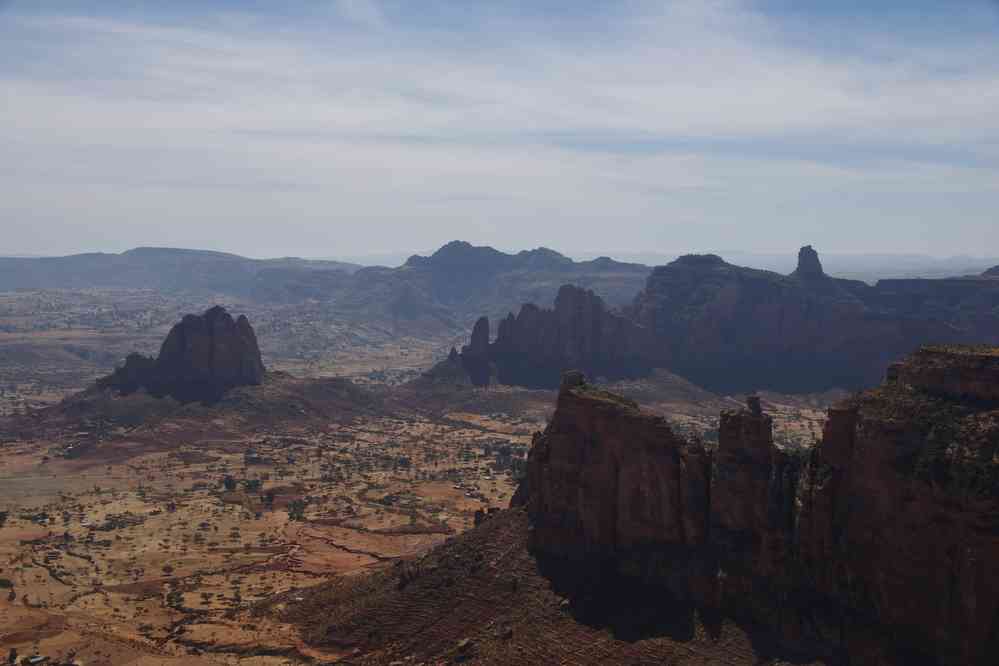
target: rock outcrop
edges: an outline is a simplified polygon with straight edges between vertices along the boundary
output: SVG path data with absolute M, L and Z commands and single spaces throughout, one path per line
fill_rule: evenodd
M 999 651 L 999 445 L 999 401 L 994 391 L 999 348 L 933 348 L 918 352 L 891 370 L 884 384 L 830 409 L 822 440 L 807 454 L 780 450 L 773 444 L 771 420 L 751 398 L 746 408 L 722 413 L 717 450 L 680 437 L 660 418 L 643 413 L 636 404 L 575 379 L 562 385 L 555 414 L 545 432 L 536 435 L 528 460 L 527 476 L 513 503 L 526 506 L 533 525 L 532 545 L 539 553 L 601 567 L 664 587 L 671 595 L 717 611 L 768 625 L 791 643 L 826 646 L 830 655 L 856 663 L 984 664 Z
M 159 397 L 170 395 L 181 402 L 196 401 L 211 402 L 219 399 L 227 390 L 239 386 L 261 384 L 265 371 L 255 334 L 246 317 L 242 315 L 235 321 L 222 306 L 215 306 L 201 315 L 187 315 L 173 327 L 162 344 L 158 357 L 154 359 L 137 354 L 129 354 L 124 365 L 108 376 L 98 381 L 99 386 L 129 393 L 142 388 Z
M 571 558 L 610 558 L 628 550 L 663 544 L 697 544 L 704 540 L 707 528 L 706 515 L 689 509 L 707 505 L 709 457 L 703 446 L 691 444 L 672 432 L 664 419 L 642 412 L 636 403 L 578 381 L 566 381 L 560 390 L 555 415 L 544 433 L 535 435 L 527 467 L 526 488 L 518 497 L 526 503 L 533 520 L 535 544 L 544 552 Z
M 542 388 L 556 388 L 563 370 L 581 368 L 590 375 L 612 378 L 632 377 L 646 373 L 650 367 L 648 359 L 654 356 L 654 346 L 647 330 L 606 307 L 602 299 L 591 291 L 565 284 L 558 290 L 553 309 L 544 309 L 526 303 L 515 317 L 512 313 L 499 322 L 496 340 L 489 344 L 489 321 L 484 317 L 477 320 L 470 343 L 462 349 L 462 361 L 473 383 L 480 386 L 488 384 L 494 376 L 500 383 Z
M 999 402 L 999 352 L 995 347 L 983 346 L 925 346 L 903 361 L 890 365 L 886 374 L 889 381 L 911 389 L 956 399 L 989 402 Z
M 811 245 L 801 247 L 798 256 L 798 263 L 793 275 L 801 279 L 812 279 L 826 277 L 821 264 L 818 254 Z
M 487 317 L 480 317 L 474 326 L 469 344 L 464 346 L 461 353 L 461 363 L 471 382 L 477 386 L 489 385 L 491 376 L 490 353 L 490 324 Z

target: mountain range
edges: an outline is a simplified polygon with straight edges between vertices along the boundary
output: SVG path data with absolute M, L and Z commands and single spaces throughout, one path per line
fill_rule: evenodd
M 412 255 L 401 267 L 366 267 L 332 261 L 291 258 L 260 260 L 219 252 L 142 247 L 119 254 L 84 254 L 62 258 L 0 258 L 0 289 L 145 289 L 236 298 L 245 303 L 278 304 L 316 303 L 343 323 L 377 326 L 393 335 L 432 339 L 462 335 L 483 317 L 499 322 L 496 341 L 490 340 L 488 320 L 479 328 L 478 343 L 463 352 L 461 362 L 479 384 L 493 382 L 553 387 L 563 369 L 580 368 L 600 377 L 627 377 L 664 367 L 710 389 L 725 392 L 770 388 L 793 392 L 869 386 L 879 379 L 880 368 L 924 343 L 999 342 L 999 266 L 979 275 L 934 279 L 885 279 L 873 284 L 828 276 L 814 250 L 802 247 L 795 270 L 784 274 L 731 264 L 717 255 L 686 255 L 658 268 L 601 257 L 579 262 L 546 247 L 510 253 L 454 240 L 428 256 Z
M 875 285 L 827 276 L 815 250 L 807 245 L 800 250 L 796 269 L 787 275 L 729 264 L 717 255 L 687 255 L 653 270 L 631 304 L 611 313 L 598 294 L 567 286 L 560 292 L 551 311 L 529 304 L 501 320 L 496 341 L 489 341 L 489 320 L 481 319 L 459 360 L 473 383 L 511 383 L 537 387 L 556 387 L 561 371 L 576 368 L 608 379 L 631 377 L 664 367 L 704 387 L 718 392 L 741 392 L 764 388 L 790 392 L 822 391 L 833 387 L 859 389 L 878 382 L 882 367 L 926 343 L 999 342 L 999 282 L 991 278 L 995 273 L 945 279 L 881 280 Z

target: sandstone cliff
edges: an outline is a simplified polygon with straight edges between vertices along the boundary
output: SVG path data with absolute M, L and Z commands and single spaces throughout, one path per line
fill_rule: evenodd
M 158 357 L 154 359 L 137 354 L 129 354 L 124 365 L 112 374 L 98 381 L 98 385 L 127 393 L 143 388 L 152 394 L 160 397 L 169 395 L 181 401 L 213 401 L 218 399 L 228 390 L 237 386 L 260 384 L 265 372 L 255 334 L 246 317 L 241 315 L 236 321 L 222 306 L 215 306 L 201 315 L 188 315 L 172 328 L 162 345 Z
M 808 454 L 781 451 L 773 444 L 771 419 L 751 399 L 746 409 L 722 413 L 717 450 L 679 437 L 659 418 L 645 414 L 634 403 L 589 386 L 576 377 L 562 385 L 555 414 L 545 432 L 537 435 L 529 456 L 527 476 L 513 502 L 527 507 L 533 526 L 532 545 L 540 553 L 615 570 L 665 588 L 672 596 L 772 627 L 791 643 L 828 646 L 830 653 L 855 663 L 899 663 L 984 664 L 999 651 L 999 452 L 999 405 L 995 391 L 999 350 L 980 348 L 934 348 L 919 352 L 893 368 L 884 384 L 830 410 L 822 441 Z

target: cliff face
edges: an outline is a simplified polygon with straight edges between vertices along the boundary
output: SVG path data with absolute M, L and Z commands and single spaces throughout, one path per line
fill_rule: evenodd
M 634 402 L 581 384 L 561 389 L 555 414 L 545 433 L 536 435 L 529 457 L 526 494 L 522 494 L 533 520 L 535 544 L 545 552 L 571 557 L 608 557 L 627 549 L 666 543 L 695 544 L 703 542 L 708 522 L 695 507 L 706 506 L 709 457 L 703 446 L 689 443 L 674 434 L 663 419 L 643 413 Z
M 514 502 L 526 505 L 534 527 L 531 540 L 537 551 L 581 562 L 593 562 L 668 588 L 671 595 L 771 626 L 789 641 L 823 645 L 860 663 L 984 663 L 999 650 L 999 431 L 999 404 L 988 390 L 999 362 L 999 350 L 966 349 L 920 351 L 892 370 L 885 384 L 831 410 L 821 442 L 807 455 L 792 455 L 773 446 L 771 420 L 752 400 L 746 409 L 722 413 L 716 451 L 675 435 L 661 419 L 645 414 L 633 403 L 575 381 L 563 384 L 554 416 L 546 431 L 537 435 L 529 457 L 527 477 Z
M 492 373 L 490 361 L 490 324 L 487 317 L 480 317 L 475 324 L 469 344 L 463 347 L 460 357 L 461 365 L 473 385 L 484 386 L 489 384 Z
M 142 388 L 157 396 L 169 395 L 183 402 L 217 400 L 226 391 L 237 386 L 260 384 L 265 372 L 255 334 L 246 317 L 242 315 L 235 321 L 223 307 L 215 306 L 201 315 L 188 315 L 173 327 L 162 344 L 159 355 L 155 360 L 138 354 L 129 355 L 124 366 L 97 382 L 99 386 L 112 388 L 127 393 Z
M 474 327 L 471 342 L 462 349 L 462 362 L 473 384 L 484 385 L 489 384 L 494 368 L 496 377 L 500 383 L 546 388 L 557 388 L 561 372 L 570 368 L 580 368 L 593 375 L 618 378 L 643 374 L 650 366 L 648 359 L 654 357 L 654 347 L 648 331 L 626 318 L 607 309 L 602 299 L 591 291 L 565 284 L 557 294 L 553 309 L 542 309 L 530 304 L 524 305 L 516 317 L 512 314 L 500 321 L 495 342 L 489 344 L 489 320 L 484 317 L 479 319 Z
M 875 385 L 881 368 L 922 344 L 980 340 L 999 343 L 999 322 L 994 309 L 999 302 L 999 291 L 987 280 L 917 280 L 911 288 L 902 281 L 884 281 L 873 287 L 858 281 L 835 279 L 824 274 L 817 253 L 809 245 L 800 250 L 798 267 L 790 276 L 730 265 L 715 255 L 690 255 L 655 269 L 628 314 L 652 331 L 665 350 L 669 369 L 709 389 L 720 391 L 745 391 L 763 386 L 777 390 L 796 391 L 822 390 L 834 386 L 854 388 Z

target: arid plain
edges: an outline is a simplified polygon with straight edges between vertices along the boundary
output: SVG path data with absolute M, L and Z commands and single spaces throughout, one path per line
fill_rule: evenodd
M 170 327 L 185 311 L 199 311 L 206 299 L 183 299 L 139 291 L 5 293 L 0 346 L 5 412 L 0 461 L 0 648 L 88 664 L 252 663 L 267 664 L 322 662 L 345 656 L 308 647 L 292 628 L 254 612 L 257 603 L 334 578 L 392 566 L 472 527 L 477 513 L 508 506 L 535 430 L 542 429 L 554 406 L 555 392 L 508 387 L 475 388 L 414 381 L 459 340 L 453 334 L 401 340 L 371 327 L 319 320 L 314 308 L 254 307 L 263 355 L 271 372 L 262 386 L 237 389 L 218 405 L 181 404 L 140 394 L 112 399 L 96 391 L 77 395 L 132 350 L 154 351 Z M 712 439 L 719 409 L 737 404 L 741 397 L 718 397 L 666 372 L 618 383 L 613 387 L 667 416 L 678 430 Z M 808 446 L 820 428 L 825 404 L 837 395 L 800 397 L 766 394 L 767 407 L 777 418 L 777 437 L 790 446 Z

